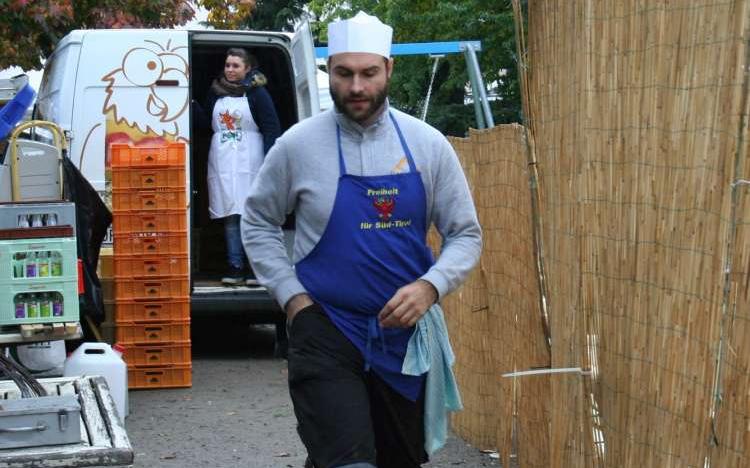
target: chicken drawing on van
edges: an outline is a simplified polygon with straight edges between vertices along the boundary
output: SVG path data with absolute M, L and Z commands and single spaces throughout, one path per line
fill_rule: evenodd
M 189 129 L 181 128 L 179 119 L 188 109 L 189 100 L 187 92 L 175 92 L 181 87 L 187 87 L 189 76 L 189 69 L 186 55 L 188 47 L 182 46 L 171 48 L 171 40 L 164 45 L 150 40 L 144 40 L 144 46 L 131 48 L 123 56 L 121 66 L 103 75 L 102 80 L 108 83 L 102 111 L 114 124 L 112 129 L 107 129 L 108 136 L 122 132 L 124 126 L 140 133 L 140 137 L 162 137 L 169 140 L 188 140 Z M 140 138 L 131 131 L 125 131 L 131 142 L 138 143 Z

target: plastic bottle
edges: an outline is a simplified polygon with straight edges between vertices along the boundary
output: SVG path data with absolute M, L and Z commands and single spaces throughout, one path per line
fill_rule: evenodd
M 48 293 L 41 293 L 39 300 L 39 311 L 40 317 L 50 317 L 52 309 L 52 304 Z
M 120 418 L 124 420 L 128 413 L 128 399 L 127 366 L 120 356 L 106 343 L 82 343 L 66 360 L 64 368 L 64 376 L 102 375 L 106 380 Z
M 50 277 L 50 266 L 48 256 L 49 252 L 43 251 L 41 252 L 37 252 L 36 257 L 37 255 L 37 273 L 39 277 Z
M 52 309 L 52 314 L 55 318 L 63 315 L 63 304 L 64 304 L 62 296 L 59 292 L 54 292 L 56 293 L 52 293 L 51 303 Z
M 17 294 L 14 299 L 15 318 L 20 319 L 26 318 L 26 298 L 24 294 Z
M 36 294 L 28 294 L 26 301 L 26 309 L 28 318 L 39 318 L 39 304 L 38 299 Z
M 17 224 L 19 228 L 26 228 L 30 227 L 29 222 L 28 215 L 23 214 L 19 214 L 21 215 L 18 215 L 18 222 Z
M 25 278 L 25 263 L 26 253 L 19 252 L 13 255 L 13 278 Z
M 62 257 L 60 253 L 54 250 L 50 255 L 50 272 L 51 276 L 62 276 Z
M 33 214 L 31 217 L 31 227 L 42 227 L 43 225 L 42 215 L 40 214 Z
M 45 225 L 48 226 L 56 226 L 57 224 L 57 214 L 53 213 L 48 213 L 50 214 L 45 215 Z
M 29 252 L 26 256 L 25 268 L 26 272 L 25 278 L 37 278 L 37 271 L 36 254 L 33 252 Z

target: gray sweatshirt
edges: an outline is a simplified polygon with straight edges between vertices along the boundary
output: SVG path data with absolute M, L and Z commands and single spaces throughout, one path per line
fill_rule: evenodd
M 445 137 L 436 129 L 400 111 L 388 108 L 373 125 L 364 128 L 332 109 L 302 121 L 285 132 L 268 153 L 247 199 L 241 225 L 243 242 L 257 279 L 268 288 L 282 307 L 295 295 L 306 292 L 296 275 L 285 248 L 281 228 L 287 214 L 294 212 L 297 219 L 292 262 L 297 263 L 311 251 L 323 235 L 333 208 L 340 173 L 336 137 L 336 122 L 340 124 L 343 153 L 347 172 L 354 175 L 369 176 L 408 172 L 409 166 L 395 129 L 387 113 L 392 112 L 403 133 L 425 187 L 427 227 L 433 222 L 443 239 L 443 246 L 437 261 L 422 278 L 433 284 L 441 297 L 456 289 L 465 279 L 478 260 L 481 252 L 481 231 L 467 182 L 454 150 Z M 335 257 L 330 266 L 335 268 Z

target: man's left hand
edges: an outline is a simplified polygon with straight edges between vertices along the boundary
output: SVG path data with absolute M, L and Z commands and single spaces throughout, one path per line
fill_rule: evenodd
M 433 285 L 427 281 L 420 279 L 400 288 L 381 310 L 378 317 L 381 326 L 385 328 L 392 327 L 408 328 L 414 326 L 417 322 L 438 299 L 438 295 L 437 291 Z

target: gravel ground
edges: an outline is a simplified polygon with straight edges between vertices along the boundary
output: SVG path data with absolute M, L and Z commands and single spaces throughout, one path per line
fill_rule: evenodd
M 240 326 L 235 323 L 212 324 L 195 322 L 193 326 L 193 387 L 186 389 L 131 391 L 129 395 L 130 414 L 125 423 L 135 454 L 135 467 L 194 467 L 229 468 L 242 467 L 265 468 L 302 467 L 306 453 L 295 431 L 295 420 L 286 384 L 286 361 L 273 357 L 273 328 L 266 326 Z M 437 453 L 425 468 L 461 466 L 470 467 L 499 467 L 498 462 L 453 435 L 444 449 Z

